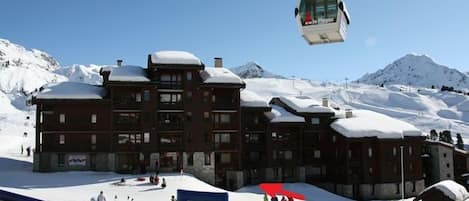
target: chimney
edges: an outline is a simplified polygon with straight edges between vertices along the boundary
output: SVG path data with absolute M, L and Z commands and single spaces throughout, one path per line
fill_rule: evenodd
M 328 98 L 324 98 L 326 97 L 322 98 L 322 106 L 325 107 L 329 107 L 328 100 Z
M 214 60 L 214 67 L 219 68 L 223 68 L 223 59 L 220 57 L 215 57 Z
M 345 112 L 345 118 L 352 118 L 353 114 L 352 115 L 352 110 L 350 109 L 346 109 Z
M 120 67 L 122 66 L 123 60 L 122 59 L 118 59 L 117 62 L 117 66 Z

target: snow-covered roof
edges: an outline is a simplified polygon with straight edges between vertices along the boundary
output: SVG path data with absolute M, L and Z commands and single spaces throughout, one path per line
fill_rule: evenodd
M 285 123 L 289 122 L 294 123 L 304 123 L 305 121 L 305 119 L 303 117 L 297 116 L 287 111 L 283 108 L 279 106 L 275 105 L 271 105 L 272 109 L 271 112 L 267 112 L 265 113 L 272 123 Z
M 335 120 L 331 125 L 334 130 L 343 135 L 350 138 L 372 137 L 376 137 L 382 139 L 388 139 L 401 138 L 402 135 L 407 136 L 421 136 L 424 134 L 414 126 L 410 124 L 376 112 L 365 110 L 352 110 L 352 118 L 343 118 Z
M 38 99 L 102 99 L 106 94 L 106 90 L 102 87 L 97 86 L 83 83 L 71 82 L 64 82 L 52 85 L 51 85 L 39 93 L 36 97 Z
M 428 187 L 419 194 L 423 194 L 429 190 L 435 188 L 441 191 L 442 192 L 451 199 L 454 200 L 464 200 L 469 196 L 467 191 L 466 191 L 465 187 L 451 180 L 444 180 Z
M 257 94 L 251 91 L 247 90 L 244 90 L 240 92 L 240 97 L 241 103 L 240 103 L 242 107 L 257 107 L 266 108 L 271 106 L 261 97 Z
M 233 73 L 229 70 L 225 68 L 216 68 L 210 67 L 200 72 L 200 75 L 205 83 L 217 83 L 238 84 L 244 84 L 244 82 L 240 77 Z
M 146 76 L 146 74 L 145 69 L 139 66 L 123 66 L 121 67 L 111 68 L 111 72 L 109 76 L 109 81 L 115 81 L 134 82 L 147 82 L 151 80 Z
M 157 64 L 169 64 L 188 65 L 202 65 L 202 63 L 200 59 L 191 53 L 183 51 L 158 51 L 152 54 L 151 55 L 151 59 L 152 63 Z
M 334 112 L 331 108 L 322 106 L 319 102 L 312 98 L 307 96 L 282 96 L 278 98 L 281 100 L 279 101 L 281 101 L 297 112 L 300 113 L 332 113 Z

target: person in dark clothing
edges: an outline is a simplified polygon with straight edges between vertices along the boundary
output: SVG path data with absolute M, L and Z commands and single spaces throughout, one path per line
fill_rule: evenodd
M 276 195 L 275 195 L 271 197 L 271 201 L 278 201 L 278 199 Z
M 26 148 L 27 154 L 28 158 L 29 157 L 31 152 L 31 148 L 29 146 Z
M 23 145 L 21 145 L 21 155 L 23 155 L 24 149 Z
M 165 178 L 162 179 L 162 183 L 161 187 L 164 188 L 166 187 L 166 183 Z

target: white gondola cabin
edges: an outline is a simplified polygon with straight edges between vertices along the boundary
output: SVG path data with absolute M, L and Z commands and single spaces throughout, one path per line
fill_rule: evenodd
M 295 15 L 300 31 L 302 35 L 310 45 L 317 44 L 340 42 L 345 41 L 348 27 L 350 23 L 350 17 L 346 8 L 346 6 L 343 0 L 299 0 L 298 6 L 295 10 Z

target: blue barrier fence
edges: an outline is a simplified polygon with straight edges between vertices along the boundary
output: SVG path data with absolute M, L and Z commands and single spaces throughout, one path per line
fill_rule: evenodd
M 177 200 L 180 201 L 228 201 L 228 193 L 223 193 L 205 192 L 193 191 L 181 190 L 177 190 Z
M 35 198 L 34 198 L 18 194 L 2 190 L 0 190 L 0 201 L 43 201 Z

